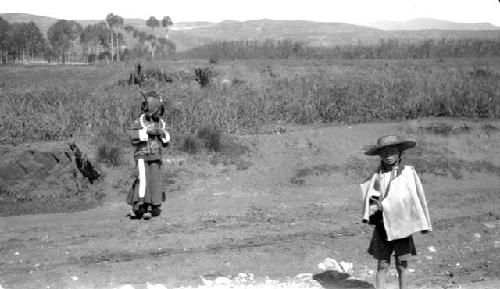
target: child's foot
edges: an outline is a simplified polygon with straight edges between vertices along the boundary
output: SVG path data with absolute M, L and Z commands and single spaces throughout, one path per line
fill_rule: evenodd
M 148 220 L 152 218 L 152 214 L 149 212 L 145 213 L 144 212 L 143 218 L 144 220 Z

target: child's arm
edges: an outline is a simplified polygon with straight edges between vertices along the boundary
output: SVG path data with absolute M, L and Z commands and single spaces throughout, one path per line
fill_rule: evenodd
M 161 140 L 164 147 L 168 146 L 170 142 L 170 134 L 167 132 L 166 127 L 166 123 L 161 119 L 160 118 L 161 127 L 158 131 L 158 135 L 159 135 Z

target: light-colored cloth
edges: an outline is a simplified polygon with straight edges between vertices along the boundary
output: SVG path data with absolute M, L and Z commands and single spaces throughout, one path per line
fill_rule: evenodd
M 405 238 L 416 232 L 423 231 L 432 231 L 432 227 L 430 219 L 423 187 L 419 178 L 412 166 L 405 166 L 400 175 L 392 180 L 388 190 L 383 198 L 382 202 L 383 220 L 385 229 L 387 233 L 388 241 Z M 374 196 L 381 197 L 381 185 L 375 186 L 376 181 L 380 182 L 380 174 L 376 173 L 368 180 L 360 185 L 363 198 L 363 211 L 362 218 L 363 222 L 369 222 L 369 212 L 370 198 Z
M 145 160 L 156 160 L 161 159 L 162 152 L 162 148 L 166 146 L 170 141 L 170 135 L 166 129 L 166 123 L 161 119 L 157 122 L 147 121 L 144 114 L 142 114 L 139 119 L 135 120 L 131 127 L 129 131 L 129 135 L 131 142 L 135 147 L 134 157 L 136 160 L 141 158 Z M 147 134 L 148 127 L 152 126 L 161 129 L 164 133 L 159 136 L 151 136 Z

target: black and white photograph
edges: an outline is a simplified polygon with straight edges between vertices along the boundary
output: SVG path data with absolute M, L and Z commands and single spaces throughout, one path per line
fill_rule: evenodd
M 496 0 L 294 0 L 74 1 L 52 0 L 15 0 L 0 3 L 0 289 L 454 289 L 500 289 L 500 1 Z

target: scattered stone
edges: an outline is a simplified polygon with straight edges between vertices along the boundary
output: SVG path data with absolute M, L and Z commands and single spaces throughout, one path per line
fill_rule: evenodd
M 484 223 L 483 225 L 489 230 L 494 230 L 496 228 L 496 224 L 492 223 Z
M 161 284 L 152 284 L 148 282 L 145 284 L 147 285 L 147 289 L 167 289 L 167 287 Z
M 73 281 L 77 281 L 78 279 L 78 277 L 76 276 L 71 276 L 71 278 Z
M 19 254 L 19 252 L 15 252 L 14 255 L 18 256 Z
M 428 260 L 432 260 L 434 258 L 431 256 L 426 256 L 424 257 Z
M 204 286 L 212 286 L 214 283 L 214 281 L 206 279 L 202 276 L 200 276 L 201 279 Z
M 313 278 L 313 274 L 311 273 L 302 273 L 300 274 L 299 274 L 295 277 L 302 280 L 311 280 Z
M 229 285 L 231 284 L 231 280 L 227 277 L 217 277 L 215 280 L 215 284 L 218 285 Z
M 325 271 L 327 270 L 327 268 L 325 264 L 323 263 L 319 263 L 317 266 L 320 270 Z
M 460 265 L 460 263 L 456 263 L 456 267 L 459 267 Z
M 494 248 L 498 249 L 499 247 L 500 249 L 500 241 L 498 240 L 497 239 L 494 243 Z
M 433 253 L 437 251 L 435 247 L 431 245 L 432 246 L 427 247 L 428 251 Z
M 341 261 L 340 263 L 341 269 L 342 267 L 343 272 L 348 273 L 350 273 L 351 272 L 353 268 L 353 264 L 349 262 Z
M 417 272 L 413 269 L 409 269 L 408 272 L 410 273 L 412 273 Z
M 121 287 L 119 288 L 122 289 L 134 289 L 134 287 L 130 284 L 126 284 Z
M 482 236 L 478 233 L 474 233 L 473 236 L 475 239 L 480 239 L 481 237 Z
M 323 262 L 324 265 L 326 266 L 327 270 L 334 270 L 340 272 L 344 272 L 342 268 L 336 260 L 331 258 L 326 258 Z
M 246 273 L 238 273 L 237 277 L 241 279 L 246 279 L 248 276 L 248 274 Z

